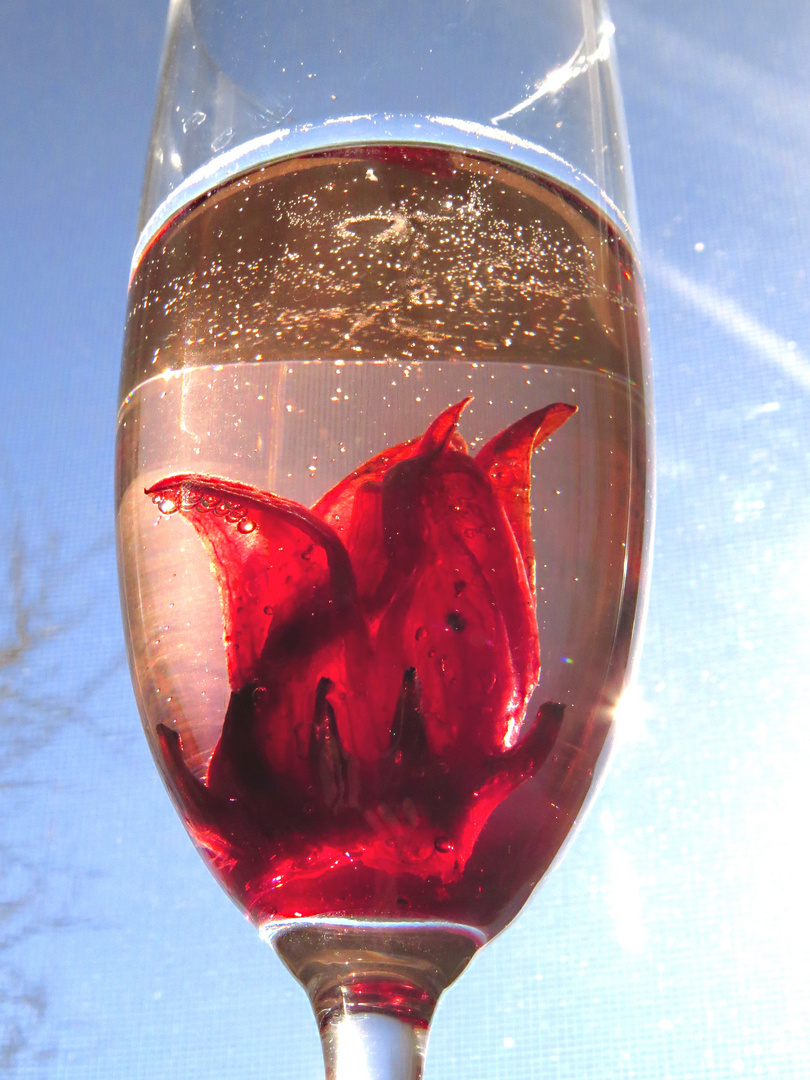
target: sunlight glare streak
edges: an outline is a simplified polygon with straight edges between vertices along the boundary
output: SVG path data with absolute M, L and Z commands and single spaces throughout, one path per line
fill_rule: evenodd
M 553 69 L 534 84 L 535 90 L 530 96 L 502 114 L 492 118 L 491 123 L 496 125 L 501 121 L 510 118 L 523 111 L 545 96 L 554 96 L 570 82 L 598 62 L 609 59 L 610 53 L 610 44 L 615 32 L 615 25 L 606 19 L 598 28 L 598 39 L 596 47 L 592 53 L 586 54 L 586 41 L 584 37 L 570 58 L 561 65 Z
M 638 953 L 644 950 L 647 940 L 647 932 L 644 922 L 644 916 L 640 886 L 631 858 L 618 844 L 613 838 L 608 839 L 610 882 L 608 888 L 608 901 L 614 923 L 617 940 L 621 946 L 631 952 Z
M 640 742 L 645 740 L 648 734 L 647 721 L 653 716 L 655 711 L 652 705 L 645 699 L 641 685 L 636 681 L 631 681 L 630 685 L 625 689 L 614 711 L 614 720 L 616 735 L 616 743 L 622 742 Z

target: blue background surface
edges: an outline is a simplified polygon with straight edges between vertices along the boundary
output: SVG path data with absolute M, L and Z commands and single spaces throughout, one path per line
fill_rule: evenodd
M 810 935 L 806 913 L 810 668 L 810 509 L 808 455 L 810 428 L 810 211 L 806 197 L 810 158 L 810 8 L 801 0 L 709 5 L 691 0 L 617 0 L 612 8 L 638 195 L 656 378 L 659 501 L 650 616 L 639 681 L 624 710 L 613 767 L 575 843 L 516 923 L 480 956 L 440 1005 L 431 1039 L 427 1078 L 675 1080 L 805 1076 L 810 1060 Z M 119 356 L 126 287 L 165 16 L 163 0 L 4 1 L 0 16 L 0 508 L 0 1073 L 13 1078 L 318 1078 L 322 1064 L 314 1024 L 303 994 L 211 880 L 170 809 L 140 732 L 124 659 L 114 562 L 111 472 Z

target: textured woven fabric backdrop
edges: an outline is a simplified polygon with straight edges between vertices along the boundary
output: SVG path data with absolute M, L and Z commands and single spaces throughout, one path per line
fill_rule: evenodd
M 624 712 L 612 771 L 569 852 L 512 928 L 483 953 L 439 1007 L 427 1075 L 445 1080 L 791 1078 L 806 1075 L 810 1054 L 810 940 L 803 896 L 810 751 L 810 496 L 810 322 L 808 318 L 810 125 L 810 8 L 800 0 L 707 4 L 691 0 L 616 0 L 613 11 L 638 194 L 656 376 L 659 502 L 651 607 L 639 683 Z M 315 1026 L 302 993 L 210 879 L 174 816 L 148 757 L 126 672 L 115 581 L 111 480 L 117 375 L 125 292 L 165 14 L 161 0 L 4 1 L 0 13 L 0 507 L 0 1074 L 66 1080 L 317 1079 L 321 1066 Z

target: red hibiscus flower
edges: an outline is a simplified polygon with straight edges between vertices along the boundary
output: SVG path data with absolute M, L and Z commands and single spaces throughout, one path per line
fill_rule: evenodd
M 192 833 L 223 874 L 235 876 L 255 903 L 271 889 L 347 865 L 450 884 L 461 875 L 484 824 L 505 797 L 538 768 L 550 751 L 562 722 L 562 706 L 546 702 L 533 718 L 525 715 L 540 669 L 530 499 L 531 451 L 575 413 L 575 406 L 558 403 L 524 416 L 471 456 L 455 428 L 469 398 L 441 412 L 422 436 L 375 455 L 309 508 L 243 484 L 201 475 L 172 475 L 147 490 L 164 514 L 178 513 L 192 523 L 209 554 L 221 596 L 231 696 L 220 739 L 201 782 L 185 766 L 179 735 L 164 724 L 157 728 L 164 761 Z

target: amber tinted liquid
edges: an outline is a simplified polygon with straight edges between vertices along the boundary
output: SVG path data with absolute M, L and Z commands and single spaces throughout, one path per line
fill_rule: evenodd
M 493 932 L 514 915 L 555 856 L 582 807 L 605 746 L 628 660 L 637 605 L 646 508 L 643 313 L 631 254 L 613 227 L 577 195 L 544 178 L 470 155 L 412 147 L 369 147 L 282 161 L 231 180 L 184 210 L 150 243 L 133 277 L 125 351 L 117 469 L 120 556 L 133 677 L 148 738 L 156 751 L 155 728 L 165 723 L 181 734 L 185 764 L 203 779 L 229 700 L 220 602 L 211 565 L 192 527 L 177 516 L 163 518 L 142 491 L 173 472 L 207 473 L 250 484 L 308 506 L 372 454 L 419 434 L 450 403 L 474 395 L 459 428 L 473 451 L 522 415 L 557 400 L 575 403 L 579 411 L 536 456 L 532 495 L 542 673 L 535 700 L 564 704 L 566 716 L 552 755 L 491 816 L 458 880 L 440 884 L 413 864 L 406 871 L 367 870 L 358 856 L 331 872 L 272 889 L 259 870 L 216 865 L 220 881 L 257 922 L 311 916 L 447 920 Z M 186 823 L 195 826 L 193 807 L 184 804 L 159 752 L 155 755 Z

